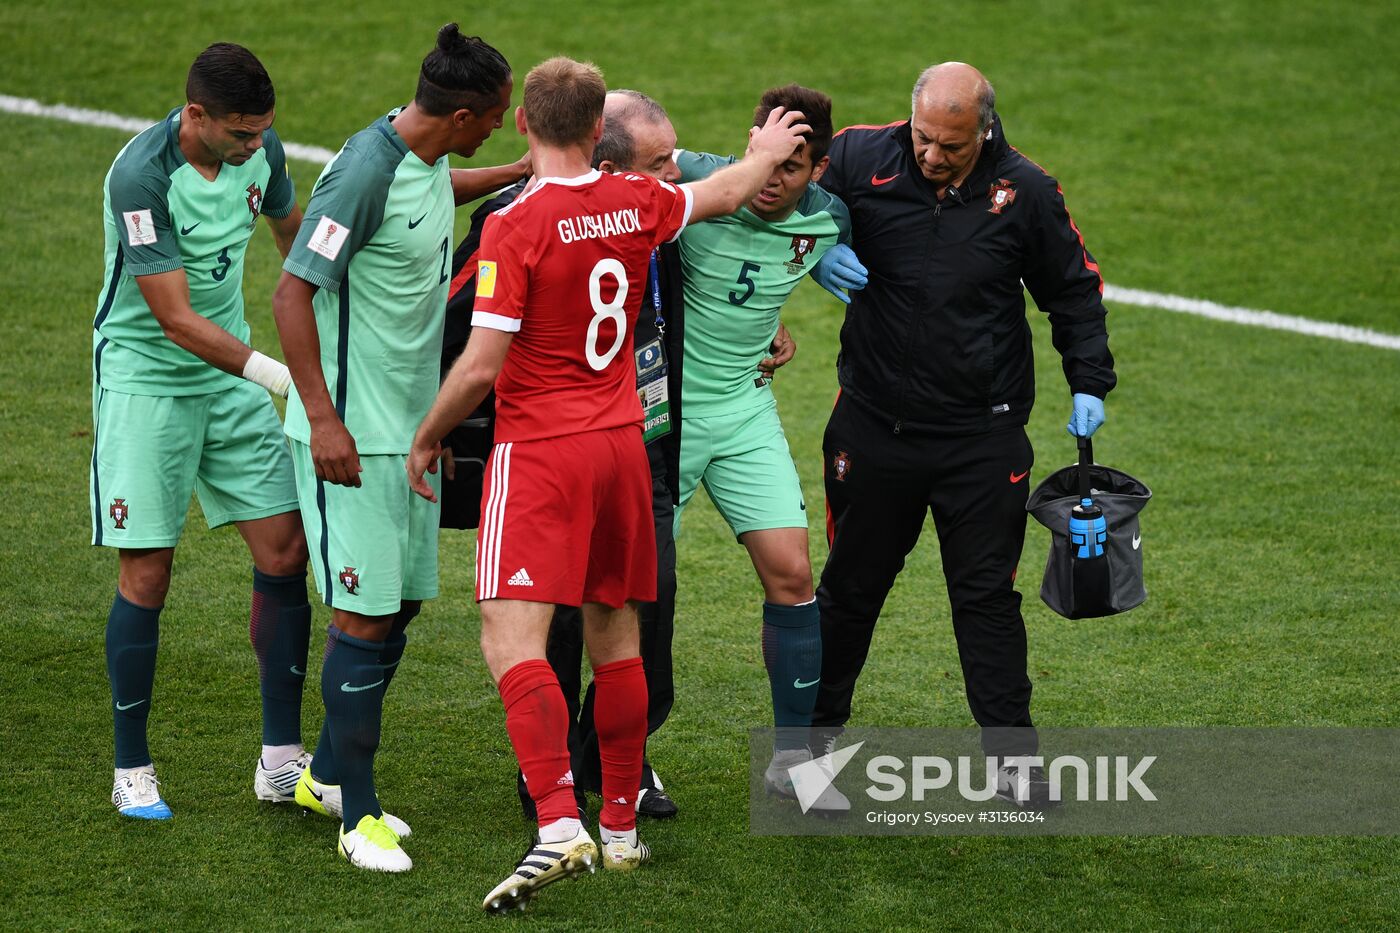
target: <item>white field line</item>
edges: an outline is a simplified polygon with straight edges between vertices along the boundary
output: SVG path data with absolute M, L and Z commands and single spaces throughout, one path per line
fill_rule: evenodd
M 1332 339 L 1400 352 L 1400 336 L 1367 329 L 1262 310 L 1228 306 L 1208 301 L 1105 284 L 1104 299 L 1111 302 L 1134 305 L 1199 316 L 1215 320 Z M 0 95 L 0 111 L 23 115 L 52 118 L 83 125 L 118 129 L 131 133 L 141 132 L 156 121 L 58 104 L 48 105 L 32 99 Z M 283 142 L 288 157 L 324 165 L 335 153 L 328 148 Z
M 1363 328 L 1267 311 L 1222 305 L 1214 302 L 1105 284 L 1104 293 L 1105 300 L 1200 316 L 1216 320 L 1333 339 L 1385 349 L 1400 351 L 1400 336 Z
M 0 95 L 0 111 L 29 116 L 45 117 L 83 125 L 123 130 L 129 133 L 138 133 L 154 124 L 156 120 L 128 117 L 112 113 L 62 105 L 47 105 L 32 99 Z M 290 157 L 323 165 L 333 157 L 334 151 L 320 147 L 284 142 L 284 151 Z

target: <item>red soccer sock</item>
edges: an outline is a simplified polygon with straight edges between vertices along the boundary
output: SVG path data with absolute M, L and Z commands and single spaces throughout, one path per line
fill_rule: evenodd
M 573 780 L 567 744 L 568 712 L 556 675 L 544 659 L 533 659 L 518 663 L 507 671 L 500 680 L 499 689 L 506 712 L 506 728 L 537 811 L 539 825 L 544 826 L 562 818 L 577 818 Z
M 636 799 L 640 783 L 647 730 L 647 689 L 641 657 L 634 657 L 594 668 L 595 693 L 594 722 L 599 739 L 602 776 L 603 806 L 599 819 L 600 824 L 613 831 L 624 832 L 636 827 Z

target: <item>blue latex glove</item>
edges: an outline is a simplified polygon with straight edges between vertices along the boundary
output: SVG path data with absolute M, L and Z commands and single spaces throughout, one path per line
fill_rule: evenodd
M 1085 393 L 1075 393 L 1073 397 L 1073 410 L 1067 428 L 1068 433 L 1077 437 L 1091 437 L 1106 419 L 1103 400 Z
M 823 255 L 810 274 L 813 280 L 840 299 L 844 303 L 850 304 L 850 297 L 841 289 L 860 290 L 867 284 L 867 270 L 859 261 L 855 253 L 850 247 L 843 244 L 838 244 Z

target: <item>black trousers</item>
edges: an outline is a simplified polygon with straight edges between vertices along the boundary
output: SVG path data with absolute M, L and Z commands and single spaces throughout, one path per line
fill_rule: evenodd
M 888 420 L 877 418 L 848 398 L 838 398 L 823 440 L 830 551 L 817 592 L 822 624 L 823 670 L 813 723 L 817 727 L 840 727 L 849 721 L 855 685 L 867 658 L 875 625 L 888 593 L 920 535 L 926 512 L 931 512 L 936 527 L 968 702 L 975 721 L 983 728 L 983 749 L 990 755 L 1033 755 L 1038 745 L 1029 710 L 1032 688 L 1027 673 L 1026 634 L 1014 577 L 1024 541 L 1033 450 L 1021 425 L 973 436 L 894 435 Z
M 665 463 L 661 445 L 653 443 L 647 447 L 652 477 L 652 500 L 657 544 L 658 574 L 656 602 L 642 604 L 639 611 L 641 654 L 648 691 L 648 735 L 653 733 L 666 721 L 674 701 L 672 646 L 676 600 L 676 551 L 673 530 L 674 506 L 665 478 Z M 590 682 L 585 693 L 582 689 L 582 667 L 584 652 L 582 613 L 578 607 L 556 607 L 547 644 L 546 656 L 558 679 L 570 712 L 569 747 L 576 788 L 601 793 L 601 773 L 598 739 L 593 720 L 594 684 Z M 653 786 L 649 760 L 644 766 L 641 787 Z

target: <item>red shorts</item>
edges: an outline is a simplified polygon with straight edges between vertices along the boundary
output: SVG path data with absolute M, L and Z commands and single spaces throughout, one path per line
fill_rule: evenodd
M 476 559 L 476 599 L 502 598 L 577 606 L 590 601 L 619 609 L 627 600 L 651 601 L 656 598 L 657 565 L 649 463 L 638 426 L 627 426 L 546 439 L 496 444 L 486 467 Z

